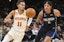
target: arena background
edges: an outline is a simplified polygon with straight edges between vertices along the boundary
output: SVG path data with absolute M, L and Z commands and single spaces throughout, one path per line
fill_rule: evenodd
M 6 15 L 6 11 L 8 13 L 12 10 L 17 8 L 16 4 L 17 0 L 0 0 L 0 18 L 2 16 L 4 19 Z M 43 6 L 43 2 L 47 0 L 25 0 L 26 4 L 26 8 L 30 7 L 34 7 L 32 8 L 36 9 L 37 13 L 40 11 Z M 53 5 L 53 7 L 61 11 L 61 14 L 64 15 L 64 11 L 63 13 L 64 9 L 64 0 L 49 0 L 52 1 Z
M 11 10 L 17 9 L 16 2 L 19 0 L 0 0 L 0 34 L 2 34 L 1 29 L 1 25 L 5 24 L 3 22 L 3 20 L 8 14 Z M 34 18 L 33 22 L 35 22 L 35 18 L 36 19 L 38 14 L 41 9 L 43 9 L 43 5 L 44 1 L 48 1 L 46 0 L 25 0 L 26 4 L 26 9 L 30 7 L 34 8 L 35 9 L 37 13 L 35 17 Z M 61 15 L 62 18 L 61 20 L 63 24 L 64 22 L 64 0 L 50 0 L 53 4 L 53 8 L 60 10 L 62 17 Z M 2 36 L 3 35 L 0 35 L 0 39 Z M 32 25 L 31 24 L 31 26 L 32 26 Z

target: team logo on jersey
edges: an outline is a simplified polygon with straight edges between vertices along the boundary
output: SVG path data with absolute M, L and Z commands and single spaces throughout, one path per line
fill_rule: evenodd
M 15 17 L 15 20 L 22 20 L 26 21 L 26 18 L 21 17 L 19 18 L 20 17 Z
M 53 14 L 50 14 L 50 16 L 53 16 Z

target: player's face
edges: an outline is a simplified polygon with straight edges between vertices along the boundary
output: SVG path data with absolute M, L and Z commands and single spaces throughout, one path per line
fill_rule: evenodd
M 20 2 L 18 5 L 18 9 L 23 10 L 25 9 L 25 2 Z
M 44 3 L 44 10 L 47 11 L 51 10 L 52 6 L 46 3 L 45 5 Z

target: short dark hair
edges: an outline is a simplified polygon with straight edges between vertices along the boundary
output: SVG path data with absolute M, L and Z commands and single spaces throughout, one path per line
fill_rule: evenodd
M 51 1 L 45 1 L 44 4 L 48 3 L 50 6 L 54 6 L 53 5 Z
M 23 0 L 18 0 L 16 4 L 18 5 L 20 2 L 26 2 Z

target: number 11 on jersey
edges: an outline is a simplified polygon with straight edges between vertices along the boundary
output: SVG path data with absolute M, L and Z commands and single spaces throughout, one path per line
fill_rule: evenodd
M 18 22 L 18 26 L 21 27 L 22 26 L 22 22 Z

